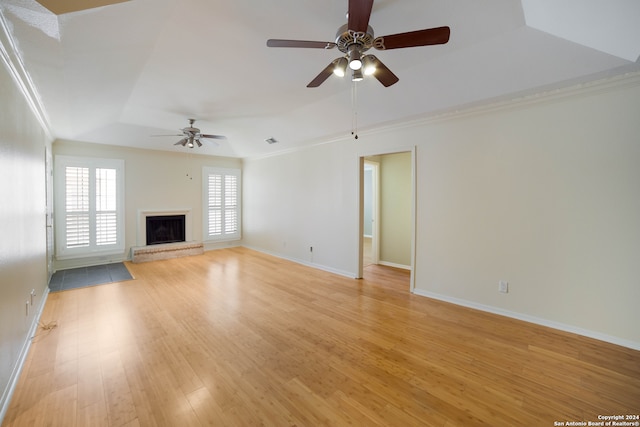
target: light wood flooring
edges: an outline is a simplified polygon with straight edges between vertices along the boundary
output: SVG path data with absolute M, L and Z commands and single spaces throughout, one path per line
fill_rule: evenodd
M 372 238 L 370 237 L 363 237 L 363 251 L 362 255 L 363 259 L 363 266 L 366 267 L 372 264 L 373 264 L 372 255 Z
M 136 280 L 50 294 L 42 318 L 43 325 L 56 320 L 58 326 L 48 331 L 38 329 L 3 426 L 343 426 L 554 426 L 554 422 L 598 421 L 598 415 L 640 414 L 640 352 L 550 329 L 409 294 L 407 271 L 375 266 L 366 267 L 364 280 L 349 279 L 242 248 L 231 248 L 186 258 L 127 265 Z

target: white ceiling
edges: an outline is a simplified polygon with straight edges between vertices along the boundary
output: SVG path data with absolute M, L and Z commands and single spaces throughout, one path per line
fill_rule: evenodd
M 347 0 L 133 0 L 87 10 L 56 15 L 34 0 L 1 0 L 0 12 L 44 107 L 52 134 L 58 138 L 152 149 L 184 151 L 190 149 L 173 145 L 178 137 L 149 137 L 154 134 L 175 134 L 192 116 L 203 133 L 227 135 L 228 140 L 193 149 L 194 153 L 239 157 L 259 156 L 349 134 L 352 128 L 352 82 L 333 76 L 318 88 L 309 89 L 305 86 L 339 54 L 338 50 L 266 48 L 267 38 L 334 41 L 337 28 L 346 23 Z M 450 42 L 444 45 L 381 51 L 375 53 L 401 80 L 387 89 L 371 77 L 357 84 L 356 104 L 359 130 L 565 86 L 640 69 L 640 2 L 633 0 L 376 0 L 370 22 L 377 36 L 446 25 L 451 28 Z M 269 145 L 263 140 L 274 136 L 280 143 Z

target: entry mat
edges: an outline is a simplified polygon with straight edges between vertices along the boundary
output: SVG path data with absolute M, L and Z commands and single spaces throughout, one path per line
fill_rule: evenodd
M 58 271 L 52 275 L 49 285 L 50 292 L 55 292 L 121 281 L 132 280 L 133 278 L 123 262 L 118 263 L 71 269 Z

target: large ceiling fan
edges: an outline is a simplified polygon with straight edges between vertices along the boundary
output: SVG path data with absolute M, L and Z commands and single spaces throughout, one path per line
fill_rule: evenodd
M 352 73 L 352 81 L 362 80 L 364 75 L 372 75 L 386 87 L 393 85 L 400 79 L 374 55 L 364 53 L 372 47 L 379 50 L 384 50 L 431 45 L 444 44 L 448 42 L 450 34 L 450 28 L 446 26 L 389 35 L 375 38 L 372 27 L 368 25 L 374 0 L 349 0 L 348 7 L 348 23 L 337 30 L 335 42 L 307 41 L 300 40 L 270 39 L 266 42 L 268 47 L 316 48 L 325 49 L 331 49 L 336 47 L 345 55 L 334 60 L 309 83 L 306 87 L 317 87 L 321 84 L 333 73 L 339 76 L 345 76 L 348 66 Z
M 189 126 L 181 129 L 182 134 L 162 135 L 152 135 L 155 136 L 179 136 L 183 138 L 173 145 L 181 145 L 184 147 L 194 148 L 194 143 L 201 147 L 202 145 L 201 138 L 210 139 L 221 139 L 223 140 L 227 138 L 221 135 L 215 135 L 205 134 L 201 133 L 199 129 L 193 126 L 195 122 L 195 119 L 189 119 Z

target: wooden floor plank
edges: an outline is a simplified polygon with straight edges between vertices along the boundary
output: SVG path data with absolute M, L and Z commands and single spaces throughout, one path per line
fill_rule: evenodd
M 597 421 L 597 414 L 638 414 L 640 410 L 640 352 L 583 337 L 410 294 L 408 271 L 374 265 L 366 266 L 363 280 L 350 279 L 243 248 L 230 248 L 185 258 L 127 265 L 136 280 L 50 294 L 42 315 L 43 324 L 57 322 L 56 329 L 38 329 L 2 426 L 159 426 L 168 425 L 207 426 L 319 426 L 366 425 L 397 426 L 553 425 L 555 421 Z

